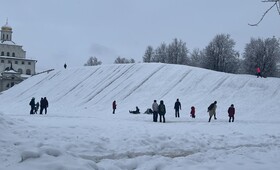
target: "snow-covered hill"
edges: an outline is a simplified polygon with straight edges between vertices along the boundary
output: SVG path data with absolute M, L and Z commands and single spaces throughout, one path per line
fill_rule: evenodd
M 279 102 L 280 98 L 280 79 L 274 78 L 259 78 L 249 75 L 234 75 L 186 66 L 148 63 L 144 64 L 106 65 L 58 70 L 34 76 L 4 92 L 0 96 L 0 152 L 0 170 L 39 169 L 65 169 L 69 170 L 80 169 L 183 169 L 277 169 L 280 165 L 280 130 Z M 144 114 L 136 115 L 129 114 L 127 110 L 133 110 L 137 105 L 142 112 L 151 107 L 154 99 L 164 101 L 167 107 L 166 124 L 152 122 L 152 116 Z M 33 96 L 38 102 L 41 97 L 47 97 L 49 101 L 48 115 L 29 115 L 29 101 Z M 218 119 L 208 123 L 207 107 L 214 101 L 218 101 L 217 115 Z M 228 123 L 227 110 L 232 103 L 236 108 L 236 122 Z M 174 103 L 178 97 L 182 103 L 181 118 L 174 118 Z M 196 107 L 196 119 L 191 119 L 189 115 L 191 105 Z M 117 110 L 115 115 L 112 114 L 112 101 L 117 100 Z
M 29 102 L 32 97 L 35 97 L 37 101 L 46 96 L 49 100 L 51 113 L 59 113 L 64 112 L 69 115 L 81 110 L 95 111 L 106 110 L 109 114 L 111 111 L 111 105 L 113 100 L 117 101 L 119 113 L 125 112 L 130 109 L 134 109 L 137 104 L 142 111 L 150 107 L 154 99 L 160 100 L 164 100 L 169 112 L 173 114 L 173 104 L 178 97 L 182 103 L 184 112 L 187 113 L 192 105 L 196 106 L 197 112 L 200 116 L 207 115 L 206 110 L 208 105 L 216 100 L 218 103 L 218 112 L 224 115 L 231 103 L 235 104 L 239 116 L 256 119 L 260 116 L 263 120 L 263 115 L 268 111 L 274 115 L 270 115 L 265 118 L 275 120 L 275 114 L 278 118 L 279 103 L 280 99 L 280 79 L 276 78 L 269 78 L 263 79 L 248 75 L 234 75 L 186 66 L 161 64 L 128 64 L 126 65 L 108 65 L 92 67 L 85 67 L 62 70 L 57 70 L 47 73 L 34 76 L 1 95 L 1 104 L 9 106 L 12 104 L 14 106 L 5 111 L 11 114 L 19 114 L 26 115 L 29 111 Z

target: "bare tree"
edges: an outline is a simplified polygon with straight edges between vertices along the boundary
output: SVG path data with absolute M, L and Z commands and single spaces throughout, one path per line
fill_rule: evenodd
M 274 36 L 273 38 L 269 38 L 263 39 L 260 38 L 256 39 L 252 38 L 250 42 L 251 43 L 246 44 L 245 51 L 243 56 L 244 58 L 243 65 L 245 73 L 251 74 L 255 74 L 256 72 L 256 67 L 258 67 L 262 70 L 262 74 L 269 77 L 278 75 L 277 74 L 277 64 L 280 60 L 280 43 Z
M 188 54 L 189 52 L 186 46 L 186 43 L 181 40 L 179 40 L 176 38 L 175 38 L 172 43 L 168 45 L 167 52 L 168 57 L 167 58 L 167 62 L 171 64 L 178 64 L 187 65 L 191 62 L 190 61 L 188 57 Z
M 114 62 L 114 64 L 122 64 L 135 63 L 135 60 L 133 59 L 121 58 L 120 56 L 116 58 Z
M 167 51 L 168 47 L 164 42 L 157 48 L 156 48 L 154 57 L 152 58 L 152 62 L 166 63 L 168 55 L 167 56 Z
M 209 44 L 205 49 L 204 52 L 203 67 L 209 69 L 217 71 L 225 72 L 230 73 L 236 73 L 238 69 L 238 56 L 239 56 L 238 52 L 234 50 L 235 42 L 230 36 L 229 34 L 220 34 L 215 36 L 215 37 Z
M 192 52 L 190 58 L 190 65 L 193 66 L 198 67 L 202 67 L 203 63 L 202 65 L 204 55 L 203 51 L 202 51 L 197 48 L 195 48 Z
M 153 60 L 151 59 L 154 58 L 154 50 L 152 46 L 148 46 L 143 57 L 143 62 L 149 63 Z
M 93 66 L 100 65 L 103 63 L 101 61 L 97 61 L 99 60 L 95 57 L 90 57 L 87 62 L 87 63 L 83 65 L 85 66 Z
M 266 15 L 272 8 L 276 6 L 277 10 L 280 16 L 280 0 L 265 0 L 261 2 L 273 2 L 273 4 L 270 8 L 265 11 L 261 18 L 257 23 L 253 24 L 249 24 L 247 25 L 254 26 L 258 26 L 259 23 L 263 20 Z

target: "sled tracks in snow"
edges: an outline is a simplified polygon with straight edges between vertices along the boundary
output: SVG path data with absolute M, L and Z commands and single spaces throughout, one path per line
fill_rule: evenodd
M 78 155 L 78 157 L 98 163 L 102 161 L 103 160 L 114 160 L 116 161 L 126 159 L 132 159 L 145 156 L 152 157 L 164 157 L 173 159 L 176 158 L 181 158 L 186 157 L 197 154 L 205 154 L 208 152 L 212 152 L 213 150 L 225 152 L 225 151 L 230 152 L 232 151 L 230 150 L 244 150 L 244 148 L 251 149 L 251 148 L 263 150 L 265 148 L 270 148 L 268 149 L 276 148 L 280 148 L 280 144 L 272 143 L 260 143 L 258 144 L 243 144 L 231 146 L 223 147 L 200 148 L 198 148 L 191 150 L 176 150 L 172 152 L 129 152 L 131 151 L 120 153 L 116 153 L 100 156 L 82 155 Z
M 98 163 L 105 159 L 116 160 L 127 159 L 131 159 L 143 156 L 148 156 L 152 157 L 155 156 L 159 156 L 171 158 L 186 157 L 193 154 L 200 152 L 198 151 L 187 151 L 181 150 L 183 151 L 167 152 L 158 153 L 156 152 L 129 152 L 112 154 L 108 155 L 100 156 L 79 155 L 80 157 L 84 159 L 93 161 L 97 163 Z

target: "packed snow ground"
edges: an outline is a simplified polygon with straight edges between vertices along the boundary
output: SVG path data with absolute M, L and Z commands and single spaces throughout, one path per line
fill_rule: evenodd
M 276 169 L 280 168 L 280 118 L 279 114 L 280 106 L 280 79 L 274 78 L 258 78 L 248 75 L 236 75 L 217 72 L 192 67 L 162 64 L 128 64 L 126 65 L 105 65 L 93 67 L 68 68 L 34 76 L 0 95 L 0 163 L 0 170 L 21 170 L 25 169 L 34 170 L 78 170 L 137 169 L 150 170 L 223 169 Z M 142 113 L 151 106 L 154 100 L 164 100 L 167 109 L 166 123 L 152 122 L 152 115 L 143 114 L 137 115 L 129 114 L 127 110 L 134 110 L 137 105 Z M 41 97 L 47 97 L 49 101 L 48 115 L 29 115 L 29 101 L 34 96 L 38 102 Z M 218 120 L 213 120 L 208 124 L 207 106 L 216 100 L 218 104 L 217 113 Z M 228 123 L 227 110 L 231 103 L 236 106 L 236 118 L 234 123 Z M 177 98 L 182 102 L 181 118 L 175 118 L 173 106 Z M 196 106 L 196 118 L 192 119 L 189 115 L 191 106 Z M 116 115 L 112 114 L 112 100 L 117 100 L 117 106 Z

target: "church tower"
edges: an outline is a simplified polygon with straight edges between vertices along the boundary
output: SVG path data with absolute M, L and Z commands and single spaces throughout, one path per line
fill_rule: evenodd
M 0 48 L 0 92 L 8 89 L 16 84 L 17 84 L 31 76 L 35 74 L 35 66 L 37 61 L 35 60 L 26 58 L 26 51 L 24 50 L 23 49 L 21 45 L 19 45 L 12 41 L 12 32 L 13 34 L 12 26 L 11 28 L 8 24 L 8 20 L 7 20 L 5 25 L 1 27 Z
M 8 21 L 7 20 L 5 25 L 1 27 L 1 42 L 8 41 L 12 41 L 12 28 L 8 25 Z

